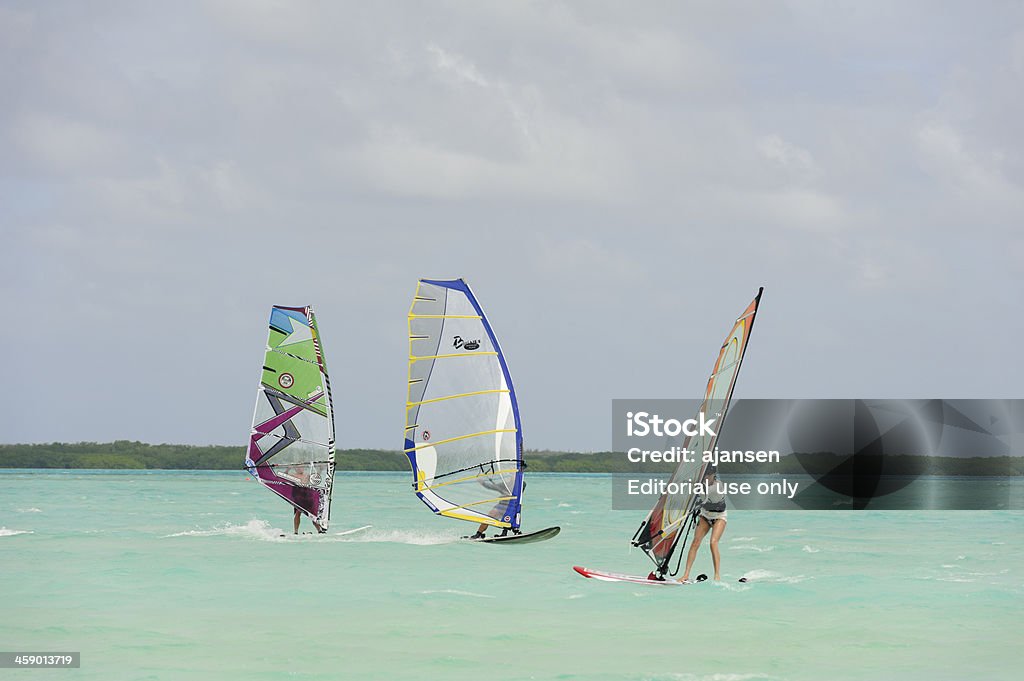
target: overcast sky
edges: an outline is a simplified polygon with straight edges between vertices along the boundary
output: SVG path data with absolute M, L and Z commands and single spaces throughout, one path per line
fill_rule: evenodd
M 154 442 L 245 444 L 249 429 L 271 304 L 315 305 L 332 375 L 339 447 L 401 447 L 407 366 L 406 316 L 417 277 L 467 278 L 487 312 L 503 346 L 519 394 L 526 447 L 598 451 L 611 447 L 610 400 L 616 397 L 699 397 L 725 333 L 762 284 L 765 292 L 736 397 L 1022 397 L 1024 231 L 1024 11 L 1020 2 L 434 3 L 169 2 L 153 3 L 0 2 L 0 284 L 6 320 L 2 443 L 132 439 Z

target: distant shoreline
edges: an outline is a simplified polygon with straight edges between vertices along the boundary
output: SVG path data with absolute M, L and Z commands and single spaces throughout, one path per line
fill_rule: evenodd
M 0 445 L 0 468 L 62 469 L 189 470 L 243 470 L 244 450 L 242 446 L 151 444 L 134 441 L 116 441 L 107 443 L 60 443 Z M 832 471 L 856 474 L 978 476 L 1024 476 L 1024 456 L 979 457 L 932 457 L 908 455 L 887 456 L 883 461 L 875 457 L 860 457 L 853 463 L 831 452 L 784 454 L 778 464 L 722 464 L 719 469 L 722 474 L 821 474 Z M 580 453 L 582 452 L 526 451 L 524 458 L 529 472 L 620 473 L 669 473 L 675 468 L 673 464 L 630 464 L 623 454 L 610 452 Z M 409 463 L 404 453 L 396 450 L 343 449 L 336 452 L 336 465 L 339 470 L 358 471 L 409 471 Z

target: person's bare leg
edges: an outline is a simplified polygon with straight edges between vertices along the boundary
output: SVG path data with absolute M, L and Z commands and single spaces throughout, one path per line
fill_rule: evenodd
M 486 523 L 481 523 L 478 528 L 477 533 L 479 535 L 483 536 L 488 528 L 490 526 Z
M 720 582 L 720 566 L 719 539 L 724 534 L 726 523 L 726 519 L 717 519 L 712 527 L 710 543 L 710 547 L 712 555 L 714 571 L 714 579 Z
M 301 516 L 301 511 L 297 508 L 294 509 L 293 530 L 293 534 L 298 534 L 300 524 Z
M 685 581 L 689 579 L 689 574 L 696 557 L 699 546 L 710 527 L 706 519 L 700 517 L 687 557 L 684 573 L 680 581 Z

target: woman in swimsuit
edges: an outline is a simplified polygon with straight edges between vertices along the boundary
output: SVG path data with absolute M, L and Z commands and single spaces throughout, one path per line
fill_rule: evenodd
M 714 579 L 720 582 L 720 562 L 719 541 L 725 530 L 727 521 L 727 517 L 725 495 L 718 491 L 716 481 L 716 472 L 714 467 L 709 467 L 705 474 L 704 481 L 707 491 L 704 501 L 700 506 L 698 522 L 693 539 L 688 552 L 684 573 L 680 581 L 689 583 L 689 575 L 700 545 L 706 535 L 711 532 L 710 546 L 712 555 L 714 571 Z

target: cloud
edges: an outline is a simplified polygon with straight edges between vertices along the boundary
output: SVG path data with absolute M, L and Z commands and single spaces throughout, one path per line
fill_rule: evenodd
M 5 50 L 24 49 L 30 40 L 35 24 L 34 16 L 31 12 L 10 7 L 0 7 L 0 43 Z
M 924 124 L 917 132 L 917 140 L 923 167 L 945 187 L 972 204 L 972 210 L 1015 210 L 1019 216 L 1024 205 L 1024 189 L 1008 179 L 1001 169 L 1002 154 L 998 151 L 990 151 L 986 154 L 969 148 L 962 135 L 950 124 L 938 122 Z
M 485 88 L 490 86 L 487 79 L 480 73 L 472 62 L 460 55 L 447 52 L 442 48 L 434 44 L 429 44 L 426 49 L 435 57 L 435 68 L 444 73 L 452 73 L 458 81 L 465 82 Z
M 13 338 L 8 440 L 138 439 L 233 442 L 249 427 L 253 373 L 269 304 L 315 303 L 341 387 L 337 396 L 343 445 L 389 446 L 395 441 L 393 412 L 403 379 L 404 314 L 417 276 L 466 276 L 485 301 L 513 361 L 529 418 L 530 446 L 603 448 L 604 431 L 566 432 L 563 422 L 590 422 L 612 396 L 698 392 L 720 334 L 758 285 L 766 285 L 764 312 L 739 391 L 759 395 L 942 394 L 988 396 L 1024 381 L 1017 365 L 996 376 L 949 368 L 958 356 L 984 356 L 996 323 L 1008 337 L 1024 333 L 1011 293 L 1019 289 L 1024 204 L 1022 17 L 1008 5 L 983 12 L 920 3 L 834 7 L 756 4 L 743 18 L 719 6 L 446 2 L 427 8 L 384 4 L 225 2 L 128 9 L 59 1 L 0 8 L 0 231 L 4 240 L 3 295 L 39 309 L 39 334 Z M 218 416 L 186 422 L 166 418 L 199 399 L 216 399 Z M 900 337 L 932 339 L 922 353 L 891 353 Z M 122 405 L 118 418 L 80 411 L 81 401 Z M 55 393 L 40 386 L 40 368 L 76 388 Z M 950 336 L 947 314 L 954 304 L 966 335 Z M 146 404 L 124 403 L 145 381 Z M 95 381 L 95 365 L 124 367 Z M 198 337 L 217 339 L 188 353 Z M 45 415 L 23 405 L 48 403 Z
M 574 285 L 589 285 L 597 278 L 616 284 L 627 284 L 646 277 L 646 270 L 642 264 L 632 259 L 629 254 L 614 250 L 592 238 L 567 235 L 538 234 L 534 245 L 533 254 L 539 270 L 554 279 L 570 282 Z
M 757 140 L 757 148 L 765 158 L 774 163 L 781 169 L 799 178 L 810 178 L 817 174 L 818 170 L 811 154 L 806 150 L 785 140 L 777 134 L 763 136 Z
M 125 166 L 131 164 L 130 148 L 122 137 L 87 122 L 49 113 L 23 117 L 14 123 L 11 137 L 29 162 L 56 176 L 74 176 L 95 173 L 113 174 L 126 172 Z

